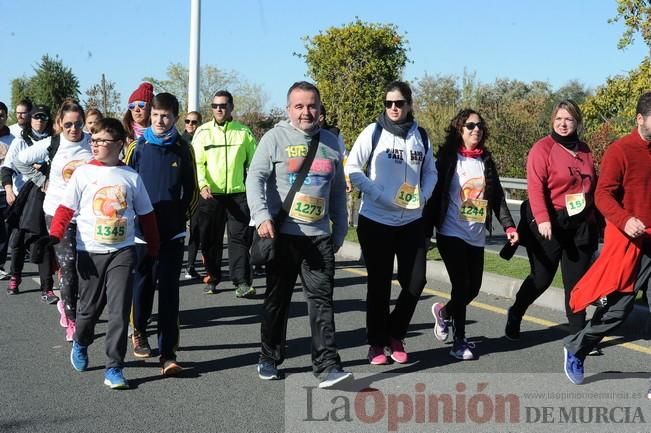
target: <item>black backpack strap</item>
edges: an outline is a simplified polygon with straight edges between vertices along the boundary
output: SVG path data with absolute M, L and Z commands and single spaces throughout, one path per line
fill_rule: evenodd
M 418 126 L 418 130 L 421 136 L 422 141 L 425 149 L 425 152 L 426 154 L 429 148 L 429 141 L 428 136 L 426 130 L 422 127 Z
M 373 131 L 371 143 L 372 147 L 371 148 L 371 152 L 367 160 L 364 171 L 365 175 L 368 177 L 370 172 L 370 166 L 374 152 L 376 148 L 382 133 L 382 126 L 377 122 L 375 122 L 375 127 Z
M 47 149 L 50 164 L 56 154 L 60 145 L 60 135 L 58 134 L 53 136 L 52 137 L 50 143 L 50 144 Z

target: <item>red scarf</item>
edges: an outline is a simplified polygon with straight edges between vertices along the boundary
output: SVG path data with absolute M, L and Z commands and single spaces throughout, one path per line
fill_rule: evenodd
M 468 149 L 463 146 L 460 146 L 458 151 L 462 156 L 470 158 L 477 158 L 481 157 L 484 152 L 484 146 L 478 147 L 474 149 Z

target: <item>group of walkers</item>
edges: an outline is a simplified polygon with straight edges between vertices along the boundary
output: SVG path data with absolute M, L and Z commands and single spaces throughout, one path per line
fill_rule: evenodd
M 105 306 L 108 312 L 105 384 L 112 388 L 129 387 L 123 373 L 130 324 L 134 357 L 152 357 L 146 329 L 153 309 L 154 292 L 158 290 L 158 349 L 161 373 L 166 376 L 183 372 L 175 357 L 179 339 L 179 280 L 182 276 L 184 240 L 189 234 L 188 257 L 184 278 L 201 278 L 194 265 L 199 248 L 202 253 L 207 294 L 214 294 L 223 279 L 221 268 L 224 233 L 227 229 L 229 273 L 237 297 L 254 296 L 250 250 L 253 241 L 273 240 L 274 255 L 265 263 L 266 285 L 261 316 L 261 347 L 257 371 L 260 379 L 278 379 L 285 355 L 288 311 L 296 279 L 300 276 L 307 304 L 312 341 L 312 367 L 322 389 L 352 378 L 342 365 L 335 341 L 334 256 L 343 243 L 349 225 L 346 194 L 354 188 L 362 192 L 357 231 L 367 273 L 366 322 L 369 364 L 408 363 L 405 337 L 426 281 L 426 253 L 433 233 L 452 285 L 450 301 L 432 305 L 435 338 L 443 342 L 452 335 L 451 356 L 463 361 L 477 358 L 465 331 L 468 304 L 478 295 L 482 282 L 486 234 L 493 230 L 493 214 L 505 231 L 510 246 L 525 245 L 532 269 L 508 312 L 504 336 L 519 341 L 521 321 L 528 307 L 549 287 L 560 263 L 570 332 L 565 342 L 565 373 L 574 384 L 583 381 L 583 362 L 605 334 L 623 322 L 632 308 L 637 291 L 647 289 L 651 268 L 649 192 L 651 188 L 651 92 L 641 96 L 637 108 L 637 128 L 606 151 L 598 180 L 590 150 L 580 138 L 582 119 L 579 107 L 569 99 L 557 103 L 551 114 L 551 133 L 533 145 L 527 160 L 528 199 L 523 203 L 517 228 L 508 208 L 495 161 L 486 145 L 490 130 L 479 112 L 464 108 L 448 123 L 444 143 L 434 150 L 426 131 L 415 121 L 411 88 L 404 82 L 394 81 L 385 88 L 383 113 L 360 133 L 348 154 L 337 128 L 327 125 L 319 91 L 311 82 L 295 82 L 287 92 L 287 120 L 280 121 L 257 142 L 250 129 L 232 118 L 234 96 L 225 90 L 216 91 L 211 104 L 213 118 L 203 124 L 199 112 L 187 112 L 183 134 L 175 128 L 180 116 L 178 98 L 168 93 L 155 94 L 152 84 L 142 83 L 131 95 L 123 121 L 103 117 L 95 110 L 86 112 L 76 101 L 66 100 L 53 118 L 48 107 L 21 101 L 16 108 L 18 123 L 13 130 L 6 127 L 7 106 L 0 104 L 0 145 L 4 159 L 1 171 L 7 206 L 2 207 L 6 225 L 0 224 L 0 261 L 12 249 L 7 294 L 18 294 L 26 251 L 38 266 L 43 302 L 57 303 L 67 340 L 72 342 L 70 361 L 78 372 L 89 368 L 87 347 L 94 341 L 94 328 Z M 603 218 L 607 222 L 604 251 L 609 261 L 599 259 L 592 266 Z M 390 304 L 394 259 L 401 289 L 393 309 Z M 586 325 L 585 306 L 598 301 L 600 306 Z M 55 271 L 62 299 L 53 294 Z M 611 274 L 609 284 L 603 283 L 603 273 Z

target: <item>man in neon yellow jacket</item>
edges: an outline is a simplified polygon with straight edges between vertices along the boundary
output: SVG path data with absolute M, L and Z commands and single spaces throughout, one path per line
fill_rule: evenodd
M 249 228 L 250 213 L 246 199 L 245 177 L 256 147 L 256 142 L 250 128 L 232 119 L 233 97 L 227 90 L 221 90 L 215 93 L 211 104 L 214 119 L 202 125 L 196 130 L 192 142 L 196 159 L 198 183 L 201 197 L 198 204 L 201 246 L 207 273 L 204 292 L 208 294 L 215 294 L 217 285 L 221 280 L 221 265 L 224 229 L 228 227 L 229 270 L 231 280 L 235 286 L 235 292 L 237 297 L 250 297 L 256 293 L 252 285 L 249 251 L 251 240 L 251 232 Z

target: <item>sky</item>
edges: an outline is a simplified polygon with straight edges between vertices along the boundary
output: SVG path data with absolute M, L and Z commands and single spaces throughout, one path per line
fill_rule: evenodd
M 267 109 L 284 106 L 287 88 L 295 81 L 309 79 L 304 61 L 292 53 L 305 53 L 303 37 L 316 35 L 321 31 L 353 22 L 357 17 L 366 22 L 393 24 L 407 37 L 409 62 L 402 78 L 412 81 L 427 74 L 463 75 L 464 70 L 475 73 L 478 81 L 488 83 L 500 78 L 549 81 L 556 89 L 573 78 L 594 89 L 609 77 L 635 69 L 649 51 L 640 40 L 625 51 L 617 50 L 617 42 L 624 29 L 623 23 L 608 24 L 608 20 L 616 14 L 616 0 L 416 0 L 402 2 L 381 0 L 327 0 L 313 3 L 291 0 L 202 0 L 201 5 L 201 63 L 236 72 L 250 83 L 260 85 L 268 99 Z M 146 75 L 164 79 L 167 65 L 178 62 L 188 65 L 190 0 L 34 0 L 28 1 L 0 0 L 0 49 L 4 57 L 0 64 L 0 101 L 10 103 L 11 79 L 33 75 L 33 68 L 45 54 L 59 57 L 79 79 L 81 93 L 100 80 L 102 73 L 116 84 L 125 108 L 128 97 Z

